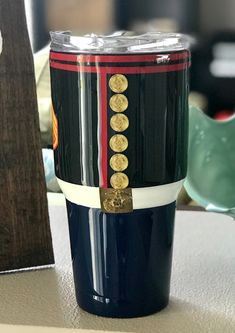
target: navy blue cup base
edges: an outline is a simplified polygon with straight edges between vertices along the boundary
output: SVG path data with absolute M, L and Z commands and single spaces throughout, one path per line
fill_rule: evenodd
M 175 202 L 164 206 L 146 209 L 135 210 L 131 213 L 115 214 L 104 213 L 99 209 L 94 209 L 76 205 L 67 200 L 67 206 L 75 286 L 77 301 L 81 308 L 91 313 L 102 316 L 117 318 L 126 318 L 146 316 L 159 311 L 168 305 L 169 297 L 172 255 L 175 209 Z
M 149 303 L 145 301 L 139 303 L 137 302 L 131 302 L 112 299 L 107 304 L 107 299 L 104 297 L 100 297 L 79 293 L 77 296 L 77 302 L 81 309 L 89 313 L 100 316 L 104 317 L 117 318 L 133 318 L 146 316 L 151 315 L 164 309 L 168 305 L 169 301 L 169 297 L 165 297 L 160 303 L 158 299 L 157 302 Z

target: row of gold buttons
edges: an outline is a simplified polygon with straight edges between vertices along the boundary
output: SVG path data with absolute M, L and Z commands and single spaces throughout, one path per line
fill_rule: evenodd
M 111 90 L 115 93 L 110 99 L 109 103 L 110 107 L 116 114 L 111 117 L 110 124 L 111 128 L 118 133 L 111 137 L 109 143 L 110 147 L 116 154 L 113 155 L 110 160 L 110 165 L 112 169 L 116 172 L 112 175 L 110 180 L 111 186 L 115 189 L 123 189 L 127 188 L 129 184 L 129 180 L 126 174 L 121 171 L 127 170 L 128 164 L 128 159 L 123 153 L 128 147 L 128 141 L 125 135 L 119 133 L 126 130 L 129 125 L 129 121 L 127 116 L 122 112 L 125 112 L 128 107 L 128 100 L 126 96 L 122 94 L 128 87 L 128 83 L 127 79 L 124 75 L 120 74 L 115 74 L 110 78 L 109 82 L 109 86 Z

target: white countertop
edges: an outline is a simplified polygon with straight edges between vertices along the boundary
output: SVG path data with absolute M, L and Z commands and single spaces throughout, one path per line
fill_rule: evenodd
M 235 221 L 226 216 L 212 213 L 181 211 L 177 212 L 176 221 L 171 293 L 171 300 L 169 306 L 160 313 L 143 318 L 131 319 L 109 319 L 91 315 L 79 309 L 76 303 L 74 295 L 66 213 L 62 197 L 58 195 L 51 195 L 49 201 L 54 203 L 50 205 L 51 225 L 54 245 L 56 264 L 54 268 L 0 275 L 0 324 L 29 325 L 68 328 L 76 328 L 98 330 L 107 330 L 125 332 L 158 333 L 231 333 L 235 332 Z

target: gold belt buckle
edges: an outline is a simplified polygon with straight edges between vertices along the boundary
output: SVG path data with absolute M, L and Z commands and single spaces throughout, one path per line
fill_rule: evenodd
M 100 196 L 101 208 L 103 212 L 108 213 L 128 213 L 133 211 L 132 189 L 130 188 L 121 189 L 105 188 L 100 188 Z

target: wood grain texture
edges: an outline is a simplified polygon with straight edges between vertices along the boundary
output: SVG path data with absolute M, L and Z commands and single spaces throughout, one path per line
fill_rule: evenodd
M 49 222 L 45 180 L 42 159 L 38 116 L 33 61 L 26 24 L 24 5 L 24 0 L 0 0 L 0 28 L 3 39 L 3 51 L 0 57 L 0 271 L 52 264 L 54 262 Z

